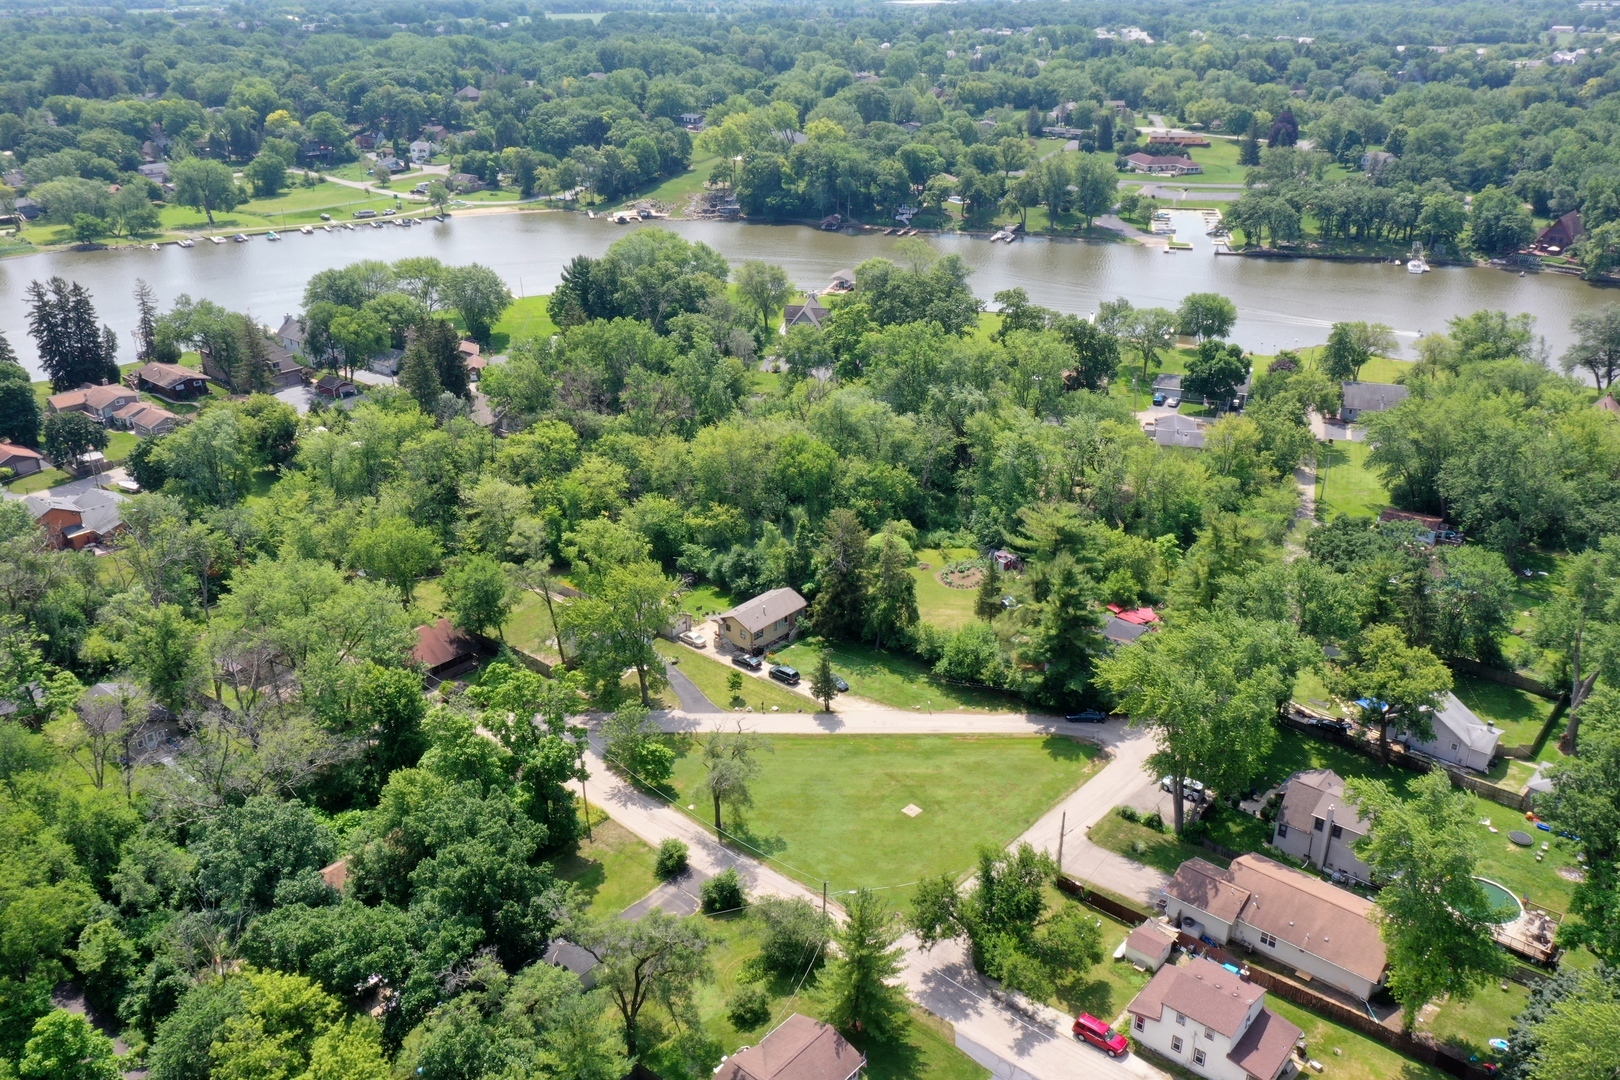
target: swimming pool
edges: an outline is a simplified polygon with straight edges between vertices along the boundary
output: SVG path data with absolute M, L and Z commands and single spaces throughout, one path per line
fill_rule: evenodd
M 1492 912 L 1491 921 L 1498 923 L 1512 922 L 1523 914 L 1522 904 L 1512 892 L 1494 881 L 1476 876 L 1476 879 L 1485 893 Z

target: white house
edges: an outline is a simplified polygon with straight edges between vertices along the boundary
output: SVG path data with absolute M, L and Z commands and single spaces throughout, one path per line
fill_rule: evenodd
M 1403 740 L 1410 748 L 1433 758 L 1479 772 L 1487 772 L 1502 732 L 1489 723 L 1482 721 L 1453 694 L 1448 692 L 1442 702 L 1441 708 L 1430 713 L 1434 735 L 1432 740 L 1420 740 L 1409 733 L 1404 734 Z
M 1303 1030 L 1264 1007 L 1265 990 L 1207 958 L 1195 958 L 1183 965 L 1162 967 L 1128 1006 L 1133 1036 L 1146 1047 L 1201 1076 L 1219 1080 L 1278 1080 L 1295 1074 L 1291 1053 Z
M 1282 800 L 1274 827 L 1273 844 L 1279 849 L 1325 871 L 1343 873 L 1358 881 L 1369 882 L 1371 878 L 1370 869 L 1354 853 L 1353 844 L 1368 833 L 1368 823 L 1346 798 L 1344 780 L 1331 770 L 1310 770 L 1296 773 L 1285 782 Z
M 1283 965 L 1362 1000 L 1368 1000 L 1385 980 L 1386 950 L 1373 917 L 1374 903 L 1332 884 L 1259 855 L 1242 855 L 1226 870 L 1198 857 L 1184 862 L 1161 892 L 1161 905 L 1173 924 L 1189 935 L 1206 937 L 1219 945 L 1238 945 L 1267 956 Z
M 416 165 L 426 164 L 437 148 L 432 142 L 422 139 L 418 139 L 409 144 L 408 153 L 411 162 Z

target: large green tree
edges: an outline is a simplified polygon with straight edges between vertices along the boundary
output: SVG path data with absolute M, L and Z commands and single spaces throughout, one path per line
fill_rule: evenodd
M 242 192 L 229 168 L 220 162 L 194 156 L 175 162 L 170 170 L 174 189 L 173 198 L 176 204 L 202 210 L 205 214 L 211 228 L 214 224 L 214 211 L 232 211 L 243 199 Z
M 1432 714 L 1454 683 L 1450 672 L 1426 646 L 1410 646 L 1398 627 L 1380 623 L 1367 629 L 1351 646 L 1342 660 L 1328 667 L 1328 689 L 1348 700 L 1369 702 L 1360 710 L 1365 721 L 1378 727 L 1381 759 L 1389 761 L 1389 732 L 1392 726 L 1421 740 L 1433 738 Z
M 836 951 L 817 982 L 827 1003 L 829 1021 L 838 1026 L 878 1036 L 892 1034 L 904 1023 L 907 1006 L 897 980 L 903 968 L 903 952 L 896 945 L 905 928 L 896 913 L 889 909 L 875 892 L 862 888 L 845 905 L 846 919 L 832 930 Z
M 566 927 L 567 938 L 596 958 L 595 981 L 619 1010 L 626 1054 L 633 1059 L 642 1052 L 640 1014 L 649 1001 L 660 1001 L 677 1009 L 689 1002 L 697 987 L 713 976 L 708 954 L 712 943 L 699 923 L 689 919 L 678 919 L 656 908 L 633 921 L 612 917 L 600 920 L 577 919 Z

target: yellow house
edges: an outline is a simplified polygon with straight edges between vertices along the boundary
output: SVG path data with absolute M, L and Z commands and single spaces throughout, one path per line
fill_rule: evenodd
M 799 617 L 808 604 L 794 589 L 784 587 L 764 593 L 718 616 L 722 636 L 735 647 L 745 650 L 762 649 L 784 639 L 791 641 L 796 636 Z

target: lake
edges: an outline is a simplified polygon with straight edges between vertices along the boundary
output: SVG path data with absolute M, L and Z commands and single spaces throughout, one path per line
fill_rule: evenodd
M 1175 307 L 1188 292 L 1214 291 L 1232 298 L 1240 312 L 1232 339 L 1260 353 L 1324 342 L 1332 322 L 1358 319 L 1389 324 L 1407 347 L 1422 333 L 1444 330 L 1446 319 L 1484 308 L 1531 314 L 1554 359 L 1570 345 L 1569 319 L 1576 312 L 1610 303 L 1614 294 L 1571 277 L 1476 268 L 1444 268 L 1416 276 L 1395 265 L 1217 257 L 1195 213 L 1177 213 L 1177 226 L 1195 250 L 1171 253 L 1134 244 L 1100 244 L 1028 238 L 1009 245 L 955 234 L 930 238 L 938 250 L 959 255 L 974 271 L 969 283 L 987 302 L 998 290 L 1023 286 L 1034 302 L 1067 312 L 1090 313 L 1103 300 L 1123 296 L 1139 306 Z M 498 271 L 518 296 L 550 292 L 567 261 L 577 254 L 598 255 L 631 228 L 571 212 L 459 216 L 443 223 L 303 235 L 294 230 L 277 243 L 256 236 L 250 243 L 44 254 L 0 261 L 0 329 L 38 378 L 37 356 L 26 330 L 23 290 L 31 280 L 61 275 L 90 289 L 102 320 L 124 334 L 126 363 L 131 358 L 135 279 L 145 278 L 165 306 L 183 293 L 251 314 L 272 327 L 299 308 L 304 284 L 315 272 L 362 259 L 392 260 L 409 255 L 430 255 L 452 264 L 479 262 Z M 893 251 L 895 237 L 825 233 L 811 228 L 700 221 L 663 221 L 655 225 L 711 245 L 733 263 L 755 258 L 781 264 L 800 287 L 820 289 L 836 271 Z

